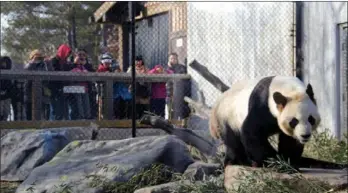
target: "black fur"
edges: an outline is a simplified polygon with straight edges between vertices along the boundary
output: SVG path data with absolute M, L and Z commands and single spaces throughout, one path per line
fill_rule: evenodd
M 274 76 L 264 78 L 256 85 L 250 96 L 249 103 L 249 112 L 242 126 L 241 133 L 241 140 L 245 148 L 247 156 L 254 162 L 260 167 L 268 157 L 275 157 L 277 153 L 268 141 L 268 137 L 278 132 L 279 130 L 276 117 L 275 119 L 269 110 L 268 100 L 269 96 L 269 88 Z
M 235 165 L 241 165 L 262 167 L 266 165 L 266 160 L 270 158 L 276 158 L 278 155 L 290 163 L 293 168 L 298 169 L 301 167 L 305 167 L 332 168 L 332 169 L 346 167 L 347 165 L 336 164 L 309 158 L 301 157 L 305 146 L 292 137 L 288 136 L 281 131 L 278 125 L 277 120 L 270 112 L 268 103 L 269 93 L 269 87 L 274 77 L 275 76 L 264 78 L 258 83 L 251 94 L 249 101 L 249 112 L 242 126 L 240 133 L 236 133 L 227 125 L 223 138 L 226 146 L 226 153 L 224 162 L 225 166 L 230 164 Z M 278 152 L 272 147 L 268 140 L 269 136 L 279 133 Z M 286 99 L 284 102 L 284 96 L 279 93 L 273 95 L 274 100 L 277 100 L 277 103 L 286 105 Z M 309 93 L 313 92 L 310 87 L 306 89 Z M 310 95 L 311 99 L 314 100 L 314 95 Z
M 273 98 L 276 104 L 280 105 L 285 106 L 287 102 L 287 98 L 280 93 L 279 92 L 275 92 L 273 95 Z
M 314 98 L 314 94 L 311 84 L 308 84 L 306 90 L 306 92 L 311 100 L 312 100 L 315 105 L 316 103 L 316 99 Z

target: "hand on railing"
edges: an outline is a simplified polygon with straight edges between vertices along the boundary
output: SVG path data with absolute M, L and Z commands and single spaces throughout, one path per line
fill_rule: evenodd
M 128 88 L 128 90 L 131 94 L 132 92 L 132 86 L 131 84 Z

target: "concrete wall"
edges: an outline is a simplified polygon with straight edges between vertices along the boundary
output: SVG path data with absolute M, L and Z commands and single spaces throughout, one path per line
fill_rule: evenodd
M 340 132 L 340 94 L 340 74 L 341 68 L 339 60 L 339 49 L 337 29 L 337 24 L 340 23 L 347 22 L 347 2 L 305 2 L 304 5 L 303 22 L 304 20 L 303 39 L 304 63 L 304 80 L 306 83 L 310 82 L 313 86 L 322 118 L 321 130 L 326 128 L 330 129 L 333 134 L 338 137 Z
M 284 75 L 293 75 L 293 37 L 292 37 L 294 6 L 292 2 L 188 2 L 188 29 L 187 33 L 188 47 L 188 63 L 195 59 L 202 64 L 206 66 L 216 75 L 229 85 L 238 80 L 260 76 L 281 74 Z M 188 70 L 192 77 L 192 97 L 197 100 L 197 91 L 202 90 L 208 105 L 213 105 L 216 99 L 221 93 L 192 69 L 190 67 Z

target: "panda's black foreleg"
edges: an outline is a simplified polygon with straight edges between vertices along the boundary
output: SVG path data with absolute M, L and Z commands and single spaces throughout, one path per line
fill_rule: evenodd
M 304 149 L 304 145 L 300 143 L 295 139 L 283 133 L 280 133 L 279 135 L 278 146 L 278 153 L 281 158 L 286 162 L 289 162 L 289 164 L 294 170 L 299 171 L 299 169 L 301 166 L 301 157 Z
M 303 157 L 302 156 L 303 151 L 304 149 L 304 145 L 300 143 L 295 139 L 282 133 L 280 135 L 279 133 L 279 138 L 278 151 L 279 155 L 283 157 L 284 161 L 289 161 L 291 166 L 295 169 L 299 171 L 299 168 L 313 168 L 332 169 L 337 169 L 348 168 L 348 164 L 339 164 L 320 160 L 311 158 Z
M 233 132 L 233 131 L 226 123 L 226 127 L 225 134 L 221 136 L 223 136 L 223 140 L 226 147 L 226 150 L 224 160 L 224 166 L 231 165 L 245 165 L 249 166 L 251 164 L 248 159 L 246 155 L 245 150 L 242 143 L 241 144 L 240 135 L 241 134 Z
M 277 154 L 277 152 L 268 141 L 268 134 L 264 132 L 262 126 L 257 123 L 259 121 L 255 121 L 255 119 L 250 120 L 250 122 L 247 118 L 246 121 L 244 121 L 241 133 L 241 140 L 242 142 L 248 157 L 252 162 L 252 166 L 257 167 L 261 167 L 267 164 L 266 162 L 268 158 L 275 158 Z

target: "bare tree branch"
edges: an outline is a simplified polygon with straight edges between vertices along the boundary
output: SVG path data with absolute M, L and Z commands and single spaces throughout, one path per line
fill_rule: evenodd
M 204 78 L 209 82 L 216 88 L 222 92 L 224 92 L 229 89 L 229 86 L 222 82 L 221 79 L 216 76 L 209 71 L 207 67 L 204 66 L 195 60 L 194 60 L 188 65 L 195 70 Z
M 177 136 L 178 138 L 182 140 L 187 144 L 192 146 L 196 148 L 202 153 L 208 156 L 209 157 L 215 156 L 217 152 L 217 145 L 202 137 L 198 135 L 191 130 L 184 128 L 177 128 L 167 121 L 162 118 L 163 117 L 149 115 L 145 115 L 141 118 L 140 123 L 143 124 L 150 125 L 154 127 L 155 128 L 159 128 L 163 130 L 169 134 Z
M 211 109 L 207 106 L 202 103 L 197 102 L 188 97 L 184 97 L 184 101 L 187 102 L 193 113 L 203 119 L 209 119 L 209 117 Z

